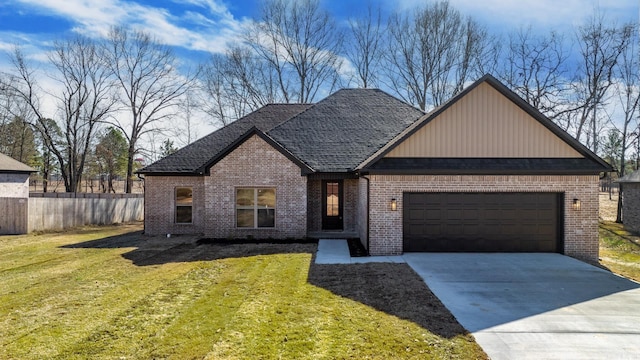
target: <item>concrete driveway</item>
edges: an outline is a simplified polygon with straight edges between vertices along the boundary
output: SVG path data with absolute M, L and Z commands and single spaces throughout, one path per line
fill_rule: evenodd
M 480 254 L 408 253 L 402 257 L 425 281 L 429 287 L 465 328 L 472 332 L 479 344 L 492 359 L 640 359 L 640 284 L 621 278 L 601 269 L 559 254 Z

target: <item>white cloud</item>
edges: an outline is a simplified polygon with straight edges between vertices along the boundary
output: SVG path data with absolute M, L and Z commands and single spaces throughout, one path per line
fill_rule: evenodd
M 73 31 L 89 37 L 104 37 L 112 26 L 119 25 L 126 25 L 138 30 L 143 30 L 165 44 L 192 50 L 212 52 L 223 52 L 230 42 L 237 40 L 238 34 L 244 26 L 244 21 L 235 19 L 225 6 L 216 0 L 173 0 L 177 3 L 192 5 L 204 9 L 204 13 L 199 13 L 192 11 L 186 11 L 182 14 L 171 14 L 168 9 L 143 5 L 131 1 L 121 0 L 102 0 L 98 2 L 90 0 L 18 0 L 23 4 L 28 5 L 35 11 L 39 11 L 50 15 L 54 14 L 74 23 Z

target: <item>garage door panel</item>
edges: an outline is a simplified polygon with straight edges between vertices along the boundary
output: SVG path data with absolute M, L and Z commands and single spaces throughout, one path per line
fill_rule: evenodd
M 558 247 L 559 227 L 558 194 L 554 193 L 405 193 L 403 199 L 405 208 L 403 218 L 404 251 L 456 251 L 515 252 L 519 251 L 534 252 L 556 252 Z

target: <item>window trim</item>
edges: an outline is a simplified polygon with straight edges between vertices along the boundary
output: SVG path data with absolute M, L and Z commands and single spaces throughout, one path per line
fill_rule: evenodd
M 260 229 L 276 229 L 277 217 L 276 219 L 277 207 L 277 187 L 273 186 L 238 186 L 234 188 L 234 207 L 235 229 L 249 229 L 253 230 Z M 267 209 L 272 209 L 274 212 L 273 218 L 274 216 L 273 226 L 259 226 L 258 221 L 258 210 L 261 209 L 258 204 L 258 190 L 263 189 L 273 190 L 275 198 L 275 203 L 273 207 L 267 207 Z M 253 210 L 253 226 L 249 227 L 244 227 L 238 226 L 238 210 Z M 238 189 L 253 190 L 254 193 L 253 205 L 238 205 Z
M 190 225 L 194 223 L 193 219 L 194 215 L 193 210 L 193 186 L 176 186 L 174 189 L 174 224 L 181 225 Z M 191 192 L 191 201 L 189 205 L 179 204 L 178 201 L 178 189 L 189 189 Z M 191 207 L 191 218 L 189 222 L 178 222 L 178 207 Z

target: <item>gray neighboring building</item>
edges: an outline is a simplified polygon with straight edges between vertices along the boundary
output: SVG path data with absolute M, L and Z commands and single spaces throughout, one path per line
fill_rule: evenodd
M 29 191 L 29 177 L 32 172 L 37 172 L 33 168 L 10 157 L 0 153 L 0 234 L 18 234 L 27 232 L 27 222 Z
M 638 170 L 621 178 L 617 182 L 623 185 L 623 206 L 622 211 L 624 228 L 630 231 L 636 232 L 640 232 L 640 170 Z

